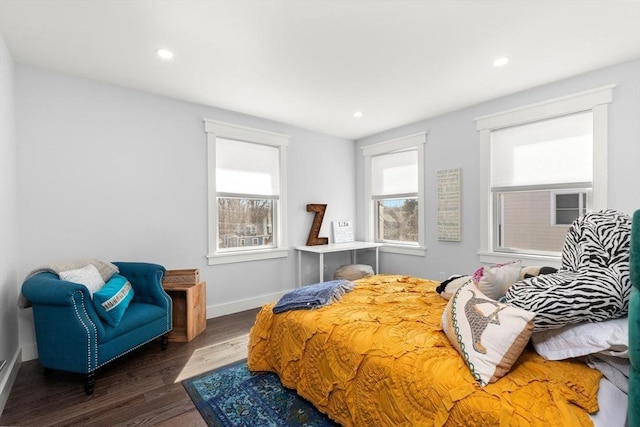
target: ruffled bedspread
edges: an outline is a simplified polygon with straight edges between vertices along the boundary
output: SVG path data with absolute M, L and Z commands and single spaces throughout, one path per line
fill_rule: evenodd
M 596 397 L 601 374 L 580 362 L 564 361 L 546 361 L 528 347 L 507 376 L 483 388 L 476 383 L 462 359 L 450 344 L 441 327 L 441 316 L 447 301 L 434 292 L 438 282 L 408 276 L 378 275 L 356 281 L 356 288 L 337 302 L 323 308 L 272 314 L 273 304 L 265 305 L 259 313 L 250 334 L 248 366 L 253 371 L 269 371 L 277 373 L 286 387 L 292 388 L 322 411 L 344 426 L 569 426 L 592 426 L 589 414 L 598 410 Z

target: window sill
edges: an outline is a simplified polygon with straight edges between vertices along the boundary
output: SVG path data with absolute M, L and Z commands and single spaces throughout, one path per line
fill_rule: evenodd
M 379 248 L 380 252 L 401 254 L 405 255 L 422 256 L 426 256 L 427 249 L 425 247 L 421 247 L 413 246 L 414 247 L 387 244 L 383 244 L 385 245 Z
M 504 263 L 505 261 L 518 260 L 522 260 L 523 265 L 538 266 L 547 266 L 557 268 L 561 267 L 561 256 L 537 255 L 518 253 L 495 252 L 483 251 L 479 251 L 477 252 L 480 262 L 487 264 Z
M 289 253 L 289 248 L 279 248 L 277 249 L 270 249 L 238 252 L 209 255 L 207 256 L 208 260 L 208 265 L 214 265 L 245 262 L 288 257 Z

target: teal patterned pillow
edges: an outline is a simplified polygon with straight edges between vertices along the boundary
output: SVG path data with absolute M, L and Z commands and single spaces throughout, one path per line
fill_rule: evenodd
M 114 274 L 110 280 L 98 291 L 93 296 L 94 305 L 99 316 L 107 322 L 110 326 L 116 327 L 119 325 L 126 310 L 134 296 L 134 291 L 129 281 L 124 277 L 118 274 Z

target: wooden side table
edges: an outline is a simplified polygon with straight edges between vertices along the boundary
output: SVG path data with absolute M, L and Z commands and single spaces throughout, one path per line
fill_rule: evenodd
M 169 335 L 169 341 L 178 342 L 189 342 L 206 329 L 206 282 L 200 282 L 196 284 L 164 284 L 163 288 L 172 299 L 173 303 L 173 328 Z

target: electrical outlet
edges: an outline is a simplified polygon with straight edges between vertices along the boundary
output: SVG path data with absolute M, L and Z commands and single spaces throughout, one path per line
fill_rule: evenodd
M 445 272 L 441 272 L 440 271 L 439 276 L 440 281 L 444 281 L 445 279 Z

